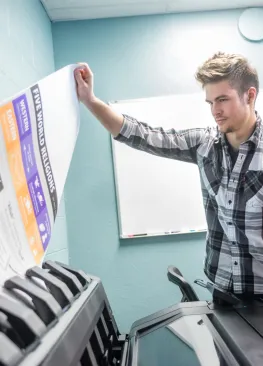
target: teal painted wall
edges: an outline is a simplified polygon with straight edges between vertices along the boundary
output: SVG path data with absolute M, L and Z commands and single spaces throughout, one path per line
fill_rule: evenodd
M 46 13 L 41 4 L 38 0 L 0 0 L 0 100 L 10 97 L 14 94 L 36 82 L 54 71 L 54 62 L 53 45 L 51 23 Z M 66 219 L 64 198 L 61 203 L 53 234 L 47 255 L 48 259 L 59 259 L 67 263 L 68 259 Z
M 122 241 L 118 240 L 118 228 L 110 136 L 83 106 L 81 112 L 82 121 L 78 140 L 65 191 L 68 228 L 70 263 L 102 278 L 105 287 L 118 323 L 122 331 L 127 331 L 134 320 L 181 300 L 179 292 L 166 278 L 166 269 L 169 264 L 177 265 L 191 283 L 198 277 L 203 277 L 203 258 L 205 247 L 205 234 L 152 238 Z M 216 51 L 239 52 L 247 55 L 258 69 L 262 81 L 263 68 L 262 63 L 263 43 L 250 43 L 243 39 L 237 30 L 237 22 L 241 10 L 190 14 L 153 16 L 87 21 L 58 23 L 53 24 L 53 36 L 56 69 L 71 63 L 83 61 L 89 63 L 95 74 L 95 93 L 105 101 L 156 96 L 177 93 L 198 91 L 199 87 L 193 78 L 197 66 Z M 208 293 L 196 288 L 201 298 L 209 297 Z

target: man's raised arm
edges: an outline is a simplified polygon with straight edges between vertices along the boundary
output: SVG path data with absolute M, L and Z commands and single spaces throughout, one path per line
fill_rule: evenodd
M 111 107 L 96 97 L 93 91 L 93 75 L 91 70 L 87 64 L 81 64 L 75 71 L 75 77 L 77 85 L 77 90 L 79 99 L 114 137 L 115 139 L 128 145 L 136 149 L 160 156 L 184 161 L 196 163 L 196 151 L 207 135 L 208 130 L 200 128 L 176 131 L 175 129 L 165 130 L 162 127 L 154 128 L 143 122 L 141 122 L 132 117 L 120 114 L 112 109 Z

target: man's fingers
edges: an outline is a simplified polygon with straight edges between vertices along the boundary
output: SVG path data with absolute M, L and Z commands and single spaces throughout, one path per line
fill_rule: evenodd
M 78 84 L 78 85 L 82 85 L 84 82 L 81 71 L 80 69 L 76 69 L 74 72 L 75 77 Z
M 87 72 L 89 73 L 87 74 L 92 74 L 92 71 L 87 63 L 77 63 L 80 65 L 80 69 L 81 68 Z
M 92 76 L 92 71 L 89 66 L 88 64 L 84 63 L 78 63 L 80 66 L 75 70 L 81 70 L 82 76 L 85 79 L 90 76 Z

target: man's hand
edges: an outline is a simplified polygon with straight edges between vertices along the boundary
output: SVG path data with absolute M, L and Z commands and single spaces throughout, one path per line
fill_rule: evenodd
M 111 107 L 99 99 L 95 97 L 93 90 L 93 74 L 90 68 L 86 63 L 81 63 L 74 71 L 76 81 L 78 98 L 102 124 L 113 136 L 117 136 L 120 132 L 124 121 L 123 115 L 114 111 Z
M 89 64 L 83 63 L 78 67 L 74 70 L 74 74 L 77 86 L 77 92 L 79 100 L 83 103 L 88 107 L 89 107 L 94 100 L 95 98 L 93 91 L 93 74 L 91 70 L 88 65 Z

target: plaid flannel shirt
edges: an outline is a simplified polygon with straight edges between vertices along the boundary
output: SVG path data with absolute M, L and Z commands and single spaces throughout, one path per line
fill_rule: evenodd
M 256 128 L 250 138 L 240 145 L 238 157 L 233 168 L 224 134 L 220 133 L 216 127 L 198 128 L 177 131 L 173 129 L 154 128 L 129 116 L 124 115 L 124 123 L 119 135 L 115 139 L 139 150 L 164 157 L 197 164 L 199 169 L 204 206 L 208 229 L 206 239 L 206 253 L 204 263 L 204 272 L 210 280 L 221 288 L 239 294 L 263 293 L 263 133 L 261 117 L 257 114 Z

